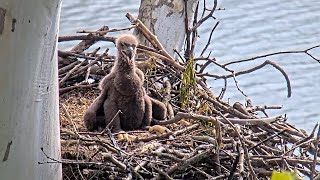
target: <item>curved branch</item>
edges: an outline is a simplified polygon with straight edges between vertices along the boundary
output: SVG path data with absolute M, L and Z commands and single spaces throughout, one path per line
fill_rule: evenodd
M 213 17 L 213 14 L 217 7 L 217 0 L 214 0 L 214 4 L 212 9 L 211 10 L 209 14 L 199 20 L 196 25 L 195 25 L 189 30 L 194 31 L 201 25 L 201 24 L 211 17 Z
M 233 61 L 226 63 L 223 65 L 224 67 L 232 64 L 244 62 L 251 61 L 253 60 L 262 58 L 275 55 L 284 54 L 291 54 L 304 53 L 311 57 L 313 59 L 320 63 L 320 59 L 317 58 L 312 55 L 307 51 L 309 51 L 313 49 L 318 48 L 320 47 L 320 45 L 315 45 L 317 46 L 314 46 L 305 50 L 301 50 L 287 51 L 283 51 L 261 55 L 254 57 L 246 59 L 241 60 Z
M 219 75 L 207 73 L 198 74 L 198 76 L 204 76 L 213 77 L 217 79 L 223 79 L 232 78 L 235 76 L 237 76 L 250 73 L 262 68 L 268 64 L 272 66 L 281 72 L 284 77 L 285 77 L 287 85 L 288 92 L 287 97 L 291 97 L 291 83 L 288 76 L 284 70 L 278 65 L 274 62 L 270 60 L 266 60 L 266 61 L 259 65 L 247 70 L 241 71 L 236 72 L 228 74 L 229 75 Z
M 209 46 L 210 45 L 212 36 L 214 31 L 219 24 L 221 22 L 217 21 L 219 22 L 216 22 L 215 26 L 213 27 L 210 33 L 209 38 L 206 45 L 202 51 L 200 55 L 200 56 L 204 56 L 203 55 Z

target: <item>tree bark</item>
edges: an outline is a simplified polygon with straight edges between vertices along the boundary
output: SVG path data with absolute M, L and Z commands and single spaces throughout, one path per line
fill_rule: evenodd
M 44 151 L 49 157 L 60 160 L 60 137 L 58 111 L 58 92 L 57 79 L 58 75 L 57 70 L 57 38 L 61 0 L 0 0 L 0 7 L 0 105 L 0 179 L 13 179 L 17 180 L 24 179 L 36 180 L 47 179 L 62 179 L 61 167 L 61 163 L 41 164 L 37 163 L 49 161 L 41 150 L 42 147 Z
M 190 23 L 194 15 L 195 7 L 199 0 L 187 0 L 187 10 L 185 10 L 185 0 L 141 0 L 138 17 L 150 30 L 150 31 L 156 35 L 163 46 L 171 56 L 175 56 L 174 49 L 180 51 L 184 42 L 185 36 L 185 12 L 187 12 L 188 22 L 190 28 Z M 149 45 L 147 41 L 139 32 L 135 32 L 139 39 L 140 43 L 145 45 Z

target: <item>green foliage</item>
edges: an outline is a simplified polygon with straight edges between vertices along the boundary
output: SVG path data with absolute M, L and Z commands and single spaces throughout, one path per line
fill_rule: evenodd
M 191 95 L 191 93 L 194 88 L 196 84 L 195 71 L 194 66 L 194 62 L 193 58 L 190 58 L 187 63 L 187 64 L 186 68 L 181 77 L 182 83 L 181 87 L 179 91 L 181 102 L 183 109 L 188 103 L 188 101 Z
M 295 171 L 292 172 L 286 171 L 279 172 L 274 170 L 272 173 L 271 180 L 299 180 L 301 179 L 297 172 Z

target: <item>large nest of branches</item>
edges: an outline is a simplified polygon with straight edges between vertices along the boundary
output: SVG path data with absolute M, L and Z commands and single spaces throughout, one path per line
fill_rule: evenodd
M 256 106 L 252 104 L 248 97 L 245 105 L 240 103 L 230 104 L 222 100 L 224 90 L 218 95 L 211 93 L 205 81 L 205 77 L 221 78 L 223 79 L 232 78 L 245 73 L 249 73 L 266 65 L 271 65 L 280 71 L 287 79 L 288 93 L 290 97 L 290 82 L 285 72 L 278 65 L 271 61 L 267 61 L 256 67 L 240 72 L 236 72 L 229 68 L 227 64 L 219 64 L 214 58 L 194 57 L 190 56 L 192 47 L 186 50 L 184 58 L 176 60 L 166 52 L 157 38 L 138 20 L 127 14 L 132 25 L 127 28 L 111 29 L 104 27 L 96 31 L 81 31 L 87 35 L 64 36 L 59 38 L 59 42 L 75 40 L 83 40 L 69 51 L 59 51 L 60 118 L 61 122 L 61 140 L 63 171 L 63 179 L 153 179 L 236 179 L 240 178 L 269 179 L 273 170 L 297 171 L 299 175 L 311 177 L 319 173 L 315 167 L 317 163 L 318 141 L 315 137 L 315 130 L 310 134 L 296 128 L 287 122 L 286 117 L 282 116 L 269 117 L 267 113 L 268 109 L 278 109 L 282 107 L 264 105 Z M 142 45 L 138 46 L 137 66 L 145 73 L 145 88 L 148 94 L 166 104 L 169 113 L 167 120 L 158 123 L 168 129 L 160 134 L 150 131 L 139 130 L 127 132 L 131 137 L 132 141 L 120 141 L 115 135 L 106 130 L 99 132 L 88 132 L 84 126 L 83 115 L 87 108 L 100 93 L 97 87 L 99 80 L 109 73 L 115 59 L 108 51 L 98 53 L 99 48 L 90 52 L 84 52 L 97 41 L 115 42 L 116 37 L 105 34 L 115 31 L 122 31 L 135 28 L 151 43 L 150 47 Z M 228 74 L 222 76 L 207 72 L 206 68 L 210 63 L 225 69 Z M 191 31 L 186 35 L 192 38 L 195 32 Z M 200 65 L 200 69 L 195 68 L 196 63 Z

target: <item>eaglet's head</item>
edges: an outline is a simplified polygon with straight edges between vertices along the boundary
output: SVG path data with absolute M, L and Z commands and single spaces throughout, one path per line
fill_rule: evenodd
M 132 59 L 134 56 L 136 52 L 136 47 L 138 46 L 138 42 L 137 38 L 133 35 L 129 34 L 123 34 L 119 36 L 116 41 L 116 46 L 118 50 L 118 53 L 122 55 L 127 56 L 128 59 Z

